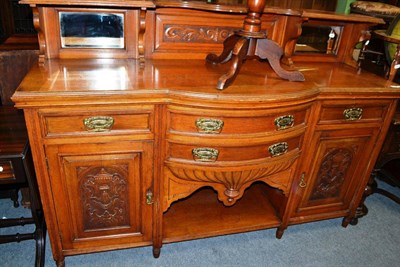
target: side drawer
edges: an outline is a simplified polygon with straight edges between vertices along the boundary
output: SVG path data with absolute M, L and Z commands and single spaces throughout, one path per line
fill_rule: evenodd
M 367 101 L 326 101 L 322 102 L 320 114 L 318 124 L 336 124 L 360 122 L 371 122 L 380 123 L 386 115 L 390 102 L 386 101 L 371 101 L 365 100 Z
M 90 108 L 86 110 L 62 110 L 58 111 L 52 110 L 44 110 L 39 113 L 42 121 L 43 129 L 43 136 L 48 137 L 53 137 L 79 135 L 108 134 L 121 134 L 144 133 L 153 133 L 154 117 L 153 106 L 148 107 L 135 109 L 134 108 L 116 109 L 118 108 L 108 110 L 100 108 Z

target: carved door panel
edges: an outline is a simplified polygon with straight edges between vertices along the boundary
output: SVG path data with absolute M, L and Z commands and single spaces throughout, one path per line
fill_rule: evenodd
M 53 196 L 56 207 L 57 219 L 62 245 L 64 250 L 119 246 L 123 244 L 144 243 L 151 241 L 152 211 L 152 206 L 146 203 L 146 191 L 151 190 L 152 176 L 152 142 L 123 142 L 121 143 L 66 145 L 54 145 L 46 147 L 50 175 L 52 180 Z
M 376 140 L 376 129 L 353 129 L 349 130 L 317 131 L 313 139 L 318 141 L 314 149 L 314 153 L 309 153 L 310 157 L 308 159 L 307 166 L 309 166 L 309 171 L 305 171 L 305 177 L 302 185 L 304 189 L 302 197 L 296 211 L 296 216 L 301 216 L 316 215 L 322 218 L 346 216 L 355 195 L 356 191 L 365 188 L 366 178 L 366 168 L 368 161 Z

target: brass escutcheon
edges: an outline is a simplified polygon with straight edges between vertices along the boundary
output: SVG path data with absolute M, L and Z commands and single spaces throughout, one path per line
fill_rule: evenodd
M 343 113 L 345 121 L 346 120 L 351 120 L 349 121 L 358 120 L 362 118 L 363 109 L 361 108 L 348 108 L 350 109 L 345 109 Z
M 210 162 L 214 162 L 217 160 L 219 152 L 218 150 L 211 148 L 196 148 L 192 150 L 192 154 L 195 161 Z
M 272 157 L 278 156 L 284 154 L 288 151 L 288 143 L 286 142 L 281 142 L 270 146 L 268 149 L 268 150 Z
M 303 173 L 301 176 L 300 180 L 299 185 L 301 188 L 305 188 L 306 186 L 305 178 L 305 174 Z
M 196 127 L 199 133 L 206 133 L 211 134 L 220 133 L 222 129 L 224 124 L 223 120 L 218 119 L 206 118 L 200 118 L 195 121 L 195 123 Z
M 277 129 L 278 130 L 282 130 L 293 127 L 294 123 L 294 116 L 292 115 L 285 115 L 283 116 L 277 117 L 274 121 L 275 125 Z
M 153 198 L 153 194 L 151 190 L 149 189 L 146 193 L 146 204 L 148 205 L 152 205 L 154 202 Z
M 83 122 L 86 129 L 86 130 L 94 132 L 102 132 L 111 130 L 112 127 L 114 123 L 114 119 L 112 117 L 106 116 L 93 116 L 95 117 L 86 118 Z

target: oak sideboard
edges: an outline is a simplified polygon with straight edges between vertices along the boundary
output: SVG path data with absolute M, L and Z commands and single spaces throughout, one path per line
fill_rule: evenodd
M 247 59 L 233 83 L 224 90 L 216 90 L 216 81 L 229 70 L 229 64 L 211 64 L 204 61 L 207 54 L 221 52 L 224 39 L 241 27 L 246 13 L 246 7 L 233 1 L 213 2 L 79 0 L 21 0 L 32 7 L 40 48 L 39 63 L 33 66 L 12 98 L 17 107 L 24 110 L 53 256 L 59 267 L 64 265 L 65 256 L 141 246 L 153 246 L 153 254 L 157 258 L 164 243 L 270 228 L 277 228 L 276 235 L 280 239 L 288 226 L 320 220 L 343 217 L 343 226 L 354 224 L 363 213 L 364 191 L 394 114 L 400 93 L 398 85 L 374 74 L 357 70 L 353 55 L 355 46 L 366 34 L 369 27 L 381 23 L 378 19 L 355 15 L 343 15 L 313 11 L 289 10 L 267 7 L 262 16 L 262 26 L 270 38 L 282 48 L 282 67 L 288 70 L 300 72 L 306 81 L 288 81 L 278 76 L 265 61 L 254 58 Z M 336 39 L 329 37 L 327 51 L 320 53 L 298 44 L 306 26 L 321 27 L 330 27 Z M 101 33 L 87 34 L 82 31 L 97 28 Z M 111 37 L 102 34 L 105 30 Z

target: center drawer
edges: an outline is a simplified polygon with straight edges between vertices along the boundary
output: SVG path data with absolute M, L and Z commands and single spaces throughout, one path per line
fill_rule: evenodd
M 218 144 L 214 143 L 212 145 L 208 145 L 206 140 L 202 143 L 185 144 L 179 143 L 168 142 L 168 146 L 167 148 L 168 154 L 167 158 L 177 160 L 203 162 L 209 163 L 216 162 L 243 161 L 248 161 L 281 156 L 293 150 L 300 150 L 302 139 L 303 141 L 303 133 L 301 132 L 296 135 L 280 139 L 272 140 L 263 144 L 236 145 L 236 144 L 227 142 Z
M 310 105 L 303 105 L 294 107 L 273 109 L 253 110 L 226 110 L 214 109 L 190 108 L 179 106 L 169 106 L 168 111 L 168 132 L 173 133 L 191 135 L 227 135 L 250 134 L 262 134 L 269 133 L 273 134 L 279 131 L 302 127 L 306 124 L 309 111 Z

